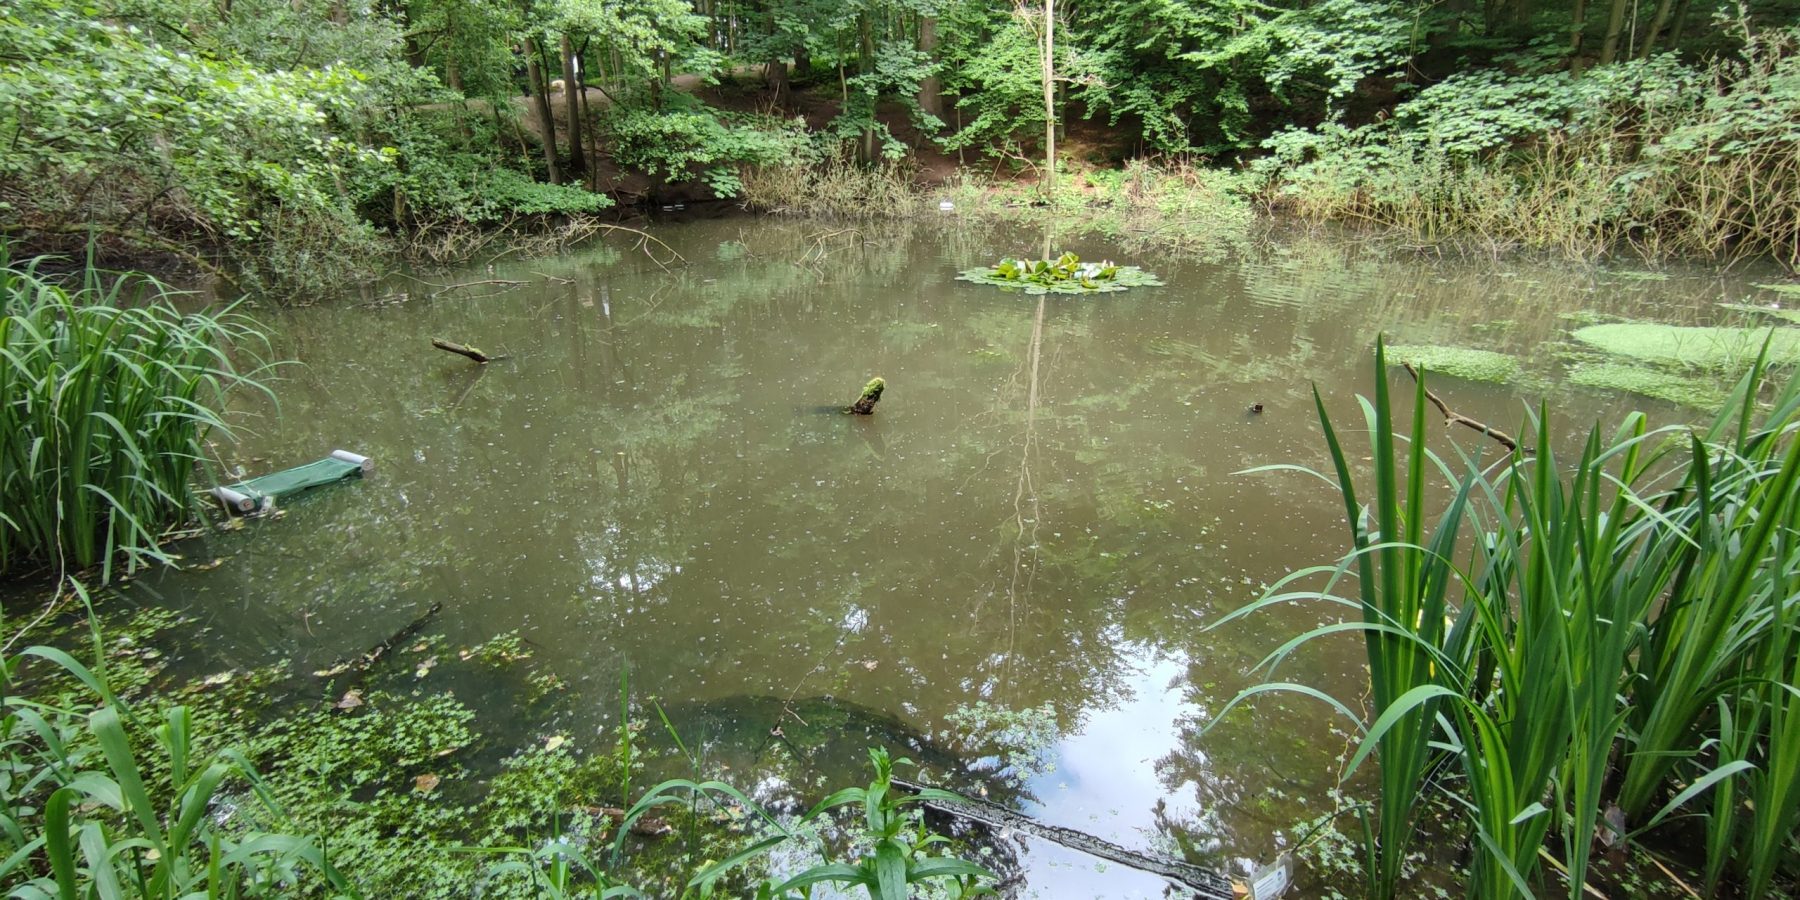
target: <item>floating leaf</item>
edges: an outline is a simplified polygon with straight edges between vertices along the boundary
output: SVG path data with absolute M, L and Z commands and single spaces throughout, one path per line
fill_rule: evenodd
M 362 698 L 362 692 L 358 689 L 353 689 L 346 692 L 335 705 L 335 709 L 344 710 L 356 708 L 365 704 Z
M 550 737 L 545 743 L 545 751 L 555 751 L 560 747 L 567 743 L 567 737 L 561 734 Z
M 437 657 L 434 655 L 423 660 L 419 663 L 415 671 L 415 678 L 422 678 L 426 676 L 437 663 Z

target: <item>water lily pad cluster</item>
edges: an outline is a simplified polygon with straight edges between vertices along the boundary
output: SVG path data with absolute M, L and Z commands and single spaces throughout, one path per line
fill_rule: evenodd
M 1098 263 L 1083 263 L 1075 253 L 1065 253 L 1054 260 L 1032 260 L 1005 258 L 994 266 L 970 269 L 958 274 L 960 280 L 1012 289 L 1021 289 L 1028 294 L 1064 293 L 1077 294 L 1121 291 L 1130 287 L 1159 285 L 1164 284 L 1152 274 L 1137 267 L 1115 265 L 1109 261 Z

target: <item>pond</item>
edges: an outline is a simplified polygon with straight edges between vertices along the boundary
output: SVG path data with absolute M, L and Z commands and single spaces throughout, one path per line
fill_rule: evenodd
M 1269 463 L 1326 464 L 1310 391 L 1315 383 L 1338 423 L 1361 422 L 1354 395 L 1372 389 L 1370 350 L 1379 332 L 1398 343 L 1464 345 L 1514 354 L 1524 366 L 1510 386 L 1447 378 L 1432 383 L 1458 412 L 1516 432 L 1528 403 L 1545 396 L 1567 429 L 1637 408 L 1670 422 L 1695 414 L 1660 401 L 1566 384 L 1557 352 L 1573 328 L 1607 315 L 1706 324 L 1748 288 L 1700 270 L 1656 274 L 1387 256 L 1338 240 L 1294 236 L 1224 260 L 1168 259 L 1079 234 L 1053 237 L 1058 249 L 1145 266 L 1167 284 L 1095 296 L 1028 296 L 955 280 L 958 271 L 1010 255 L 1036 255 L 1047 236 L 1032 230 L 932 222 L 870 225 L 727 218 L 652 226 L 687 262 L 667 269 L 623 245 L 394 279 L 333 303 L 256 313 L 276 336 L 278 406 L 243 397 L 239 442 L 217 448 L 225 464 L 259 474 L 343 448 L 375 459 L 372 476 L 283 503 L 284 515 L 178 545 L 190 562 L 222 561 L 215 569 L 150 574 L 127 589 L 129 598 L 190 614 L 209 632 L 185 663 L 196 672 L 285 661 L 302 677 L 367 648 L 439 603 L 428 628 L 463 646 L 514 630 L 569 691 L 557 729 L 606 747 L 625 669 L 634 696 L 656 699 L 686 743 L 739 783 L 762 779 L 770 729 L 821 731 L 820 706 L 875 723 L 813 761 L 838 785 L 863 777 L 862 740 L 911 735 L 915 760 L 978 780 L 1020 811 L 1130 847 L 1223 867 L 1274 858 L 1297 822 L 1328 812 L 1347 732 L 1322 706 L 1295 697 L 1252 704 L 1203 734 L 1265 653 L 1327 613 L 1295 606 L 1212 631 L 1208 627 L 1295 568 L 1334 560 L 1346 543 L 1340 500 L 1325 484 L 1298 474 L 1237 474 Z M 1159 881 L 1035 841 L 1017 847 L 1015 887 L 1053 896 L 1161 896 Z M 1297 655 L 1281 674 L 1355 700 L 1361 646 L 1346 640 Z M 420 669 L 421 688 L 449 687 L 486 716 L 513 716 L 518 685 Z M 873 417 L 836 413 L 876 374 L 888 387 Z M 431 348 L 432 337 L 472 344 L 508 357 L 483 367 Z M 1495 453 L 1482 436 L 1432 424 L 1432 446 Z

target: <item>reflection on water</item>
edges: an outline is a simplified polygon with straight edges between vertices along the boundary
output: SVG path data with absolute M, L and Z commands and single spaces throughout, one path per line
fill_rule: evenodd
M 516 628 L 574 693 L 591 736 L 614 710 L 621 665 L 632 681 L 676 713 L 722 760 L 749 736 L 716 727 L 717 700 L 832 696 L 929 736 L 950 734 L 947 716 L 979 700 L 1015 711 L 1049 704 L 1055 724 L 1054 770 L 994 790 L 1034 814 L 1126 845 L 1218 864 L 1276 854 L 1282 828 L 1323 811 L 1342 741 L 1320 709 L 1295 700 L 1259 704 L 1202 733 L 1265 651 L 1323 613 L 1296 607 L 1212 632 L 1205 628 L 1296 566 L 1330 560 L 1344 543 L 1335 494 L 1305 476 L 1233 474 L 1261 464 L 1325 462 L 1310 402 L 1315 382 L 1339 422 L 1359 421 L 1353 392 L 1369 389 L 1367 350 L 1381 331 L 1400 341 L 1466 343 L 1527 354 L 1530 393 L 1546 391 L 1570 423 L 1643 403 L 1559 387 L 1552 347 L 1578 312 L 1700 318 L 1729 286 L 1695 274 L 1654 281 L 1516 265 L 1384 261 L 1343 245 L 1293 242 L 1229 264 L 1136 258 L 1169 285 L 1097 297 L 1025 297 L 953 280 L 972 263 L 1038 249 L 1042 234 L 888 226 L 864 232 L 797 223 L 727 220 L 658 228 L 689 264 L 670 270 L 610 249 L 394 281 L 338 303 L 268 315 L 281 352 L 302 362 L 279 383 L 280 408 L 245 405 L 250 427 L 221 457 L 256 474 L 342 447 L 377 459 L 376 475 L 292 502 L 284 517 L 183 546 L 190 559 L 224 558 L 217 570 L 150 577 L 132 589 L 140 599 L 189 611 L 212 629 L 209 666 L 289 659 L 304 673 L 368 646 L 436 601 L 446 606 L 432 626 L 463 644 Z M 1131 896 L 1161 890 L 1034 842 L 1018 850 L 1028 883 Z M 1291 660 L 1283 676 L 1337 691 L 1355 683 L 1361 654 L 1344 640 Z M 1510 426 L 1521 420 L 1520 392 L 1473 383 L 1439 383 L 1461 413 Z M 878 373 L 890 386 L 873 418 L 829 414 Z M 477 345 L 510 358 L 482 368 L 429 347 L 433 336 Z M 1117 247 L 1076 239 L 1066 245 L 1086 258 L 1125 258 Z M 501 710 L 515 701 L 498 685 L 464 701 Z M 514 289 L 446 287 L 487 278 L 528 282 Z M 861 777 L 856 753 L 837 771 Z

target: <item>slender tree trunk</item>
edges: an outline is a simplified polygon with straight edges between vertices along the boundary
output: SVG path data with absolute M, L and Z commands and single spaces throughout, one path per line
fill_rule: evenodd
M 809 49 L 803 44 L 793 50 L 794 65 L 793 72 L 794 79 L 804 83 L 810 80 L 812 68 L 812 62 Z
M 1648 59 L 1654 52 L 1656 47 L 1659 34 L 1670 19 L 1673 4 L 1672 0 L 1660 0 L 1645 35 L 1644 43 L 1640 51 L 1640 59 Z
M 1055 149 L 1056 127 L 1054 73 L 1054 0 L 1044 0 L 1044 37 L 1042 51 L 1042 83 L 1046 121 L 1045 144 L 1045 162 L 1043 180 L 1043 189 L 1047 201 L 1055 190 L 1055 170 L 1056 166 Z
M 581 84 L 578 60 L 571 40 L 565 33 L 560 39 L 561 63 L 563 75 L 566 112 L 568 117 L 569 165 L 571 173 L 583 175 L 587 169 L 582 138 L 583 124 L 581 116 L 581 96 L 583 89 Z
M 588 186 L 591 191 L 599 192 L 599 180 L 600 160 L 595 129 L 587 126 L 584 130 L 587 140 Z M 580 98 L 580 107 L 583 123 L 592 123 L 588 96 L 584 86 Z
M 1612 0 L 1607 29 L 1598 64 L 1605 65 L 1612 63 L 1617 59 L 1620 41 L 1624 28 L 1626 13 L 1631 0 Z
M 1666 46 L 1671 51 L 1677 50 L 1684 28 L 1690 6 L 1690 0 L 1678 0 L 1677 5 Z
M 941 80 L 933 67 L 932 73 L 920 80 L 918 95 L 918 103 L 922 110 L 932 116 L 941 120 L 943 116 L 942 87 Z M 918 21 L 918 32 L 917 47 L 927 58 L 929 64 L 936 66 L 937 24 L 935 16 L 921 15 Z
M 1572 75 L 1579 75 L 1584 65 L 1581 56 L 1585 34 L 1588 0 L 1574 0 L 1569 51 L 1569 69 Z
M 859 16 L 860 39 L 859 56 L 859 74 L 866 75 L 874 70 L 874 48 L 872 16 L 865 9 Z M 873 124 L 880 96 L 869 97 L 869 108 L 870 124 L 864 128 L 862 155 L 865 162 L 873 162 L 875 158 L 874 146 L 875 142 L 875 131 Z
M 553 115 L 540 62 L 541 54 L 535 38 L 527 38 L 524 47 L 527 59 L 527 71 L 529 86 L 540 123 L 540 137 L 549 180 L 554 184 L 560 184 L 562 179 L 557 160 L 557 139 Z

